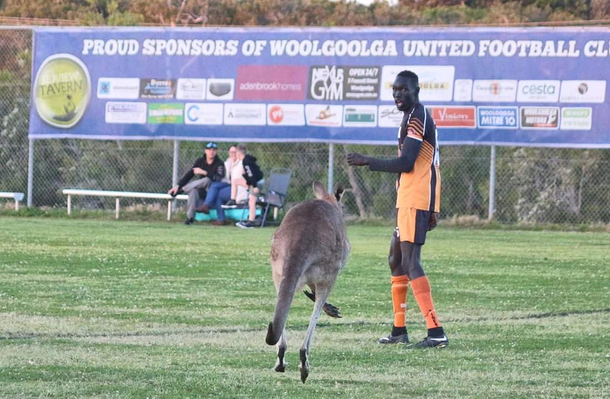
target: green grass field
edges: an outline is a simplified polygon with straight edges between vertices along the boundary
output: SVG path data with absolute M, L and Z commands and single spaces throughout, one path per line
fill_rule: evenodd
M 313 304 L 302 294 L 296 297 L 287 324 L 289 345 L 287 373 L 274 373 L 275 348 L 265 345 L 266 326 L 271 319 L 275 298 L 268 259 L 272 228 L 254 230 L 160 222 L 139 222 L 2 217 L 0 221 L 0 398 L 46 397 L 153 398 L 372 398 L 425 397 L 448 398 L 610 398 L 610 234 L 598 233 L 472 230 L 439 227 L 431 233 L 423 253 L 424 266 L 430 278 L 436 307 L 451 342 L 447 349 L 420 351 L 401 346 L 381 346 L 375 340 L 389 332 L 392 320 L 389 270 L 385 261 L 392 227 L 349 226 L 352 254 L 328 301 L 342 308 L 343 319 L 320 318 L 310 353 L 311 374 L 306 384 L 301 384 L 297 358 Z M 407 317 L 411 340 L 420 340 L 425 334 L 425 325 L 410 292 Z

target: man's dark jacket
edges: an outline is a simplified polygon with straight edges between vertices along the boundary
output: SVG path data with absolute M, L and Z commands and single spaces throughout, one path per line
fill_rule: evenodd
M 207 176 L 203 176 L 197 175 L 197 178 L 209 177 L 214 182 L 220 181 L 224 178 L 225 174 L 224 162 L 216 155 L 215 159 L 211 165 L 206 162 L 206 156 L 197 159 L 194 164 L 185 174 L 178 183 L 180 189 L 186 185 L 195 175 L 193 171 L 194 167 L 199 167 L 207 172 Z

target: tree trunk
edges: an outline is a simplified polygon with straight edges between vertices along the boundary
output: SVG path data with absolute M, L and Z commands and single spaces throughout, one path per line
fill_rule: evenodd
M 364 219 L 367 215 L 365 207 L 363 203 L 363 194 L 357 179 L 356 180 L 356 175 L 353 167 L 348 166 L 346 170 L 350 184 L 352 188 L 352 192 L 354 195 L 359 214 L 359 218 Z M 346 145 L 343 145 L 343 151 L 346 156 L 348 152 Z

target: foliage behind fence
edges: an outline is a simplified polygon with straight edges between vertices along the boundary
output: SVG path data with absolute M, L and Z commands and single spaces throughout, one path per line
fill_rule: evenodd
M 505 223 L 609 223 L 610 150 L 498 147 L 496 164 L 495 219 Z M 65 198 L 60 191 L 64 188 L 73 188 L 152 192 L 166 192 L 171 186 L 174 143 L 170 141 L 97 141 L 65 139 L 61 140 L 37 140 L 34 146 L 33 205 L 40 207 L 64 207 Z M 0 191 L 27 191 L 29 98 L 30 92 L 32 35 L 29 29 L 0 29 L 0 168 Z M 488 216 L 490 178 L 490 148 L 481 146 L 441 146 L 442 201 L 441 208 L 443 218 L 465 215 Z M 349 168 L 345 161 L 345 153 L 355 151 L 378 157 L 395 156 L 396 147 L 345 145 L 335 144 L 334 149 L 334 181 L 349 188 L 346 202 L 348 215 L 359 218 L 378 218 L 390 220 L 394 217 L 395 175 L 369 172 L 366 168 Z M 287 167 L 293 170 L 288 202 L 295 202 L 311 197 L 311 183 L 316 179 L 328 183 L 329 145 L 316 143 L 268 143 L 249 145 L 249 152 L 256 156 L 267 174 L 274 167 Z M 203 142 L 180 142 L 179 175 L 183 174 L 203 152 Z M 113 200 L 87 197 L 75 199 L 75 206 L 90 209 L 114 208 Z M 151 201 L 124 199 L 124 206 L 153 205 Z M 229 143 L 220 143 L 220 156 L 225 158 Z

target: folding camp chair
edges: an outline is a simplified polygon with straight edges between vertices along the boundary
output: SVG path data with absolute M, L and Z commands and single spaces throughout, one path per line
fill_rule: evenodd
M 258 196 L 256 205 L 263 207 L 263 213 L 260 227 L 264 227 L 270 208 L 273 207 L 277 209 L 284 209 L 285 201 L 292 173 L 291 169 L 281 168 L 283 169 L 275 169 L 271 170 L 269 178 L 265 180 L 265 193 Z

